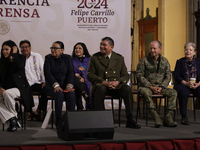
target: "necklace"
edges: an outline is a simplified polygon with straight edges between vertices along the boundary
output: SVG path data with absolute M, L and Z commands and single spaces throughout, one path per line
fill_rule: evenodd
M 190 67 L 193 65 L 191 64 L 186 64 Z

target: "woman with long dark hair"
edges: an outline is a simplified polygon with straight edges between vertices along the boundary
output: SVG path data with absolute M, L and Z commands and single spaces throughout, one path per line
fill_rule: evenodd
M 86 101 L 86 109 L 92 109 L 92 105 L 90 91 L 91 84 L 87 79 L 86 74 L 87 76 L 87 71 L 90 59 L 90 55 L 87 48 L 85 44 L 81 42 L 77 42 L 79 43 L 76 43 L 73 49 L 72 56 L 75 72 L 75 79 L 74 83 L 75 87 L 76 100 L 77 110 L 82 110 L 83 108 L 82 101 L 82 97 L 80 96 L 83 96 Z
M 34 107 L 33 98 L 30 87 L 27 81 L 25 74 L 25 65 L 26 57 L 23 55 L 19 54 L 19 50 L 14 42 L 10 40 L 6 41 L 2 44 L 1 52 L 0 67 L 0 118 L 3 123 L 9 121 L 10 124 L 7 130 L 8 131 L 16 131 L 19 126 L 20 128 L 20 124 L 17 120 L 17 112 L 15 109 L 15 98 L 20 97 L 21 97 L 23 101 L 24 107 L 26 107 L 27 111 L 31 111 L 30 110 L 33 105 Z

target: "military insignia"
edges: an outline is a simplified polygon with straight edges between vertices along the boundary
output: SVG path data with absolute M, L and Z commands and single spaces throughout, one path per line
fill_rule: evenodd
M 116 53 L 118 56 L 123 57 L 124 57 L 124 56 L 118 53 Z
M 10 29 L 10 26 L 8 22 L 4 20 L 0 20 L 0 35 L 4 35 L 8 33 Z

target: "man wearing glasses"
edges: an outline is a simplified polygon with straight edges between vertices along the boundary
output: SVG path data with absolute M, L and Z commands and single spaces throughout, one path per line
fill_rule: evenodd
M 26 40 L 22 40 L 19 45 L 21 50 L 21 53 L 26 56 L 26 61 L 25 70 L 26 76 L 30 86 L 31 86 L 32 91 L 36 91 L 40 93 L 41 93 L 41 97 L 39 100 L 39 104 L 37 108 L 36 112 L 31 111 L 29 114 L 27 121 L 28 120 L 33 120 L 34 117 L 37 120 L 41 120 L 41 110 L 44 111 L 46 111 L 47 103 L 46 92 L 44 86 L 45 88 L 45 80 L 44 76 L 43 67 L 44 61 L 42 57 L 39 53 L 31 52 L 31 45 L 30 41 Z

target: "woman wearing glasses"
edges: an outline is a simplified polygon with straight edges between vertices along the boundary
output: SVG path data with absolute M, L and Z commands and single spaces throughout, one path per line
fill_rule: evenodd
M 92 109 L 92 104 L 90 100 L 91 99 L 90 92 L 91 83 L 88 81 L 86 75 L 87 75 L 87 71 L 90 59 L 90 55 L 87 48 L 85 44 L 81 42 L 77 43 L 76 43 L 73 49 L 72 56 L 75 72 L 75 80 L 74 85 L 75 83 L 75 88 L 76 100 L 77 110 L 82 110 L 83 108 L 82 101 L 82 97 L 80 96 L 83 96 L 86 101 L 86 109 Z
M 74 69 L 72 61 L 71 56 L 66 54 L 63 54 L 64 50 L 64 44 L 60 41 L 55 41 L 50 48 L 51 52 L 52 53 L 45 56 L 44 68 L 44 72 L 46 81 L 46 85 L 49 90 L 48 95 L 54 96 L 55 100 L 55 105 L 56 121 L 56 125 L 57 127 L 59 123 L 61 118 L 62 111 L 63 101 L 67 101 L 67 109 L 70 110 L 75 110 L 75 94 L 73 85 L 74 81 Z
M 196 49 L 195 51 L 196 45 L 193 43 L 186 43 L 184 47 L 184 49 L 185 57 L 181 58 L 182 59 L 177 60 L 174 73 L 175 82 L 174 89 L 177 91 L 179 99 L 180 113 L 182 116 L 181 120 L 181 124 L 185 125 L 189 125 L 189 121 L 187 117 L 187 105 L 188 99 L 191 93 L 195 95 L 193 96 L 200 97 L 200 59 L 198 58 L 196 58 Z
M 34 104 L 33 102 L 33 98 L 30 86 L 29 85 L 25 75 L 25 65 L 26 57 L 23 55 L 19 54 L 19 51 L 16 44 L 13 41 L 10 40 L 6 41 L 2 44 L 1 52 L 0 67 L 0 118 L 3 123 L 9 121 L 10 125 L 6 130 L 11 132 L 16 131 L 19 126 L 20 128 L 20 124 L 17 120 L 17 113 L 15 109 L 15 98 L 20 97 L 22 97 L 23 103 L 27 110 L 28 111 L 30 111 Z

